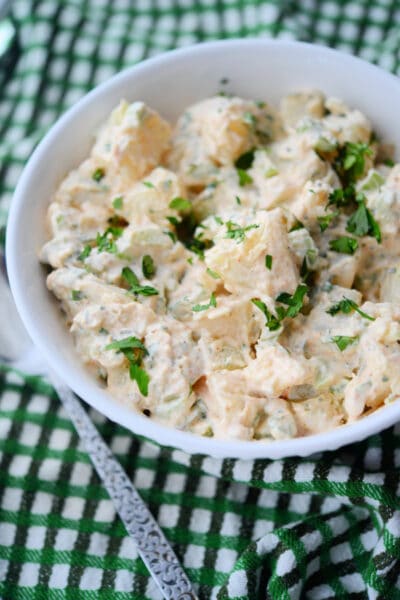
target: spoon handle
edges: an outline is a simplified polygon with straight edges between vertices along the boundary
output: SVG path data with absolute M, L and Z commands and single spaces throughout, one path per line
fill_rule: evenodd
M 190 583 L 176 556 L 157 523 L 136 490 L 125 472 L 104 441 L 74 393 L 51 372 L 50 379 L 64 407 L 68 413 L 80 438 L 84 444 L 94 466 L 110 496 L 116 510 L 125 526 L 128 533 L 135 542 L 140 556 L 166 599 L 173 600 L 197 600 Z

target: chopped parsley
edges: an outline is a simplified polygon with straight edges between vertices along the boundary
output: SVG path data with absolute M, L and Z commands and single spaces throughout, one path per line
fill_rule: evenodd
M 372 149 L 368 144 L 360 143 L 346 142 L 339 150 L 338 155 L 334 161 L 333 166 L 345 187 L 350 183 L 353 183 L 363 175 L 365 168 L 365 159 L 372 156 Z
M 303 281 L 307 284 L 311 282 L 311 280 L 313 273 L 314 272 L 309 269 L 307 258 L 308 257 L 304 256 L 300 269 L 300 275 Z
M 338 216 L 339 216 L 339 212 L 335 211 L 336 212 L 328 213 L 325 215 L 316 218 L 320 227 L 321 232 L 324 232 L 330 225 L 333 220 Z
M 248 174 L 246 170 L 239 168 L 237 168 L 237 172 L 239 180 L 239 185 L 243 187 L 243 186 L 253 183 L 253 178 Z
M 235 167 L 239 170 L 248 170 L 252 166 L 254 159 L 255 152 L 254 149 L 253 149 L 246 152 L 239 156 L 235 162 Z
M 343 336 L 340 335 L 336 336 L 332 336 L 331 341 L 335 343 L 341 352 L 345 350 L 348 346 L 353 344 L 357 342 L 358 340 L 358 336 Z
M 167 216 L 166 218 L 169 223 L 175 226 L 179 225 L 179 224 L 181 221 L 177 218 L 173 216 Z
M 349 218 L 346 228 L 349 232 L 359 236 L 369 235 L 373 237 L 381 244 L 381 233 L 380 228 L 370 210 L 366 207 L 365 196 L 363 193 L 357 193 L 353 184 L 351 184 L 346 187 L 336 189 L 329 195 L 328 206 L 333 204 L 340 208 L 348 206 L 352 204 L 357 207 L 353 214 Z M 327 219 L 328 215 L 325 217 L 319 217 L 318 222 L 320 223 L 321 231 L 323 231 L 328 227 L 330 223 Z
M 79 301 L 83 299 L 84 297 L 84 295 L 82 291 L 76 290 L 72 290 L 71 293 L 71 297 L 73 301 Z
M 394 160 L 390 158 L 386 158 L 383 162 L 383 164 L 389 167 L 393 167 L 395 164 Z
M 288 306 L 285 316 L 293 318 L 297 316 L 303 306 L 304 298 L 307 293 L 309 289 L 306 284 L 299 284 L 296 289 L 293 295 L 286 292 L 279 294 L 276 301 L 284 304 Z
M 328 205 L 336 205 L 337 207 L 341 207 L 349 205 L 354 199 L 355 195 L 355 191 L 353 186 L 349 186 L 344 188 L 337 188 L 332 191 L 329 195 L 328 200 Z
M 363 194 L 357 196 L 357 200 L 359 204 L 358 208 L 349 218 L 346 229 L 348 232 L 353 233 L 358 236 L 364 236 L 369 235 L 375 238 L 379 244 L 382 240 L 380 228 L 372 214 L 365 204 L 365 198 Z
M 214 279 L 219 279 L 221 278 L 219 274 L 209 268 L 207 268 L 206 273 Z
M 204 260 L 204 251 L 212 246 L 212 241 L 208 240 L 203 241 L 197 237 L 195 237 L 187 244 L 187 248 L 192 252 L 196 254 L 200 259 L 200 260 Z
M 129 370 L 130 378 L 137 383 L 140 393 L 144 396 L 148 396 L 148 385 L 150 380 L 149 376 L 142 367 L 142 363 L 144 356 L 148 355 L 148 351 L 140 340 L 133 336 L 131 336 L 126 338 L 112 342 L 105 347 L 106 350 L 115 350 L 124 354 L 129 363 Z
M 129 368 L 129 372 L 131 380 L 136 381 L 139 390 L 142 395 L 146 397 L 148 396 L 148 387 L 150 378 L 147 372 L 141 367 L 137 363 L 130 362 Z
M 265 265 L 268 270 L 271 270 L 272 268 L 273 257 L 271 255 L 267 254 L 265 257 Z
M 227 221 L 225 224 L 227 229 L 227 233 L 226 233 L 225 237 L 231 239 L 235 239 L 239 243 L 244 241 L 247 232 L 253 229 L 259 228 L 259 224 L 252 224 L 245 227 L 241 227 L 237 224 L 231 221 Z
M 251 112 L 247 111 L 243 114 L 243 121 L 248 125 L 253 128 L 255 128 L 257 121 L 256 117 Z
M 281 306 L 276 306 L 276 316 L 267 308 L 266 304 L 259 299 L 255 298 L 251 300 L 253 304 L 259 308 L 266 318 L 266 325 L 270 331 L 275 331 L 279 329 L 284 318 L 286 317 L 295 318 L 298 314 L 303 306 L 304 298 L 309 289 L 307 285 L 301 283 L 296 289 L 293 295 L 286 292 L 281 293 L 275 300 L 289 307 L 285 308 Z
M 290 228 L 289 233 L 297 230 L 302 229 L 304 228 L 304 224 L 299 220 L 297 218 L 293 226 Z
M 142 286 L 134 272 L 128 267 L 123 267 L 121 274 L 124 280 L 128 283 L 129 287 L 129 292 L 133 293 L 136 295 L 149 296 L 156 295 L 160 294 L 156 289 L 150 286 Z
M 192 307 L 192 311 L 197 312 L 199 312 L 207 310 L 212 307 L 216 307 L 217 303 L 216 298 L 214 293 L 211 293 L 210 299 L 208 304 L 203 304 L 205 305 L 198 304 Z
M 123 197 L 121 196 L 119 196 L 115 198 L 114 199 L 112 202 L 113 208 L 116 210 L 121 210 L 123 206 Z
M 142 184 L 151 189 L 155 189 L 155 187 L 153 183 L 148 181 L 143 181 Z
M 241 200 L 239 196 L 235 196 L 236 202 L 238 205 L 241 205 Z
M 363 317 L 371 321 L 375 321 L 375 318 L 362 311 L 358 306 L 356 302 L 346 297 L 342 297 L 344 298 L 330 307 L 326 312 L 333 316 L 342 311 L 345 315 L 355 311 Z
M 173 243 L 176 243 L 177 241 L 177 237 L 175 233 L 170 231 L 164 231 L 163 233 L 169 236 Z
M 123 233 L 123 227 L 110 226 L 105 230 L 103 234 L 98 233 L 96 237 L 96 245 L 99 252 L 105 251 L 111 253 L 116 254 L 118 250 L 117 246 L 115 242 Z
M 142 270 L 143 274 L 147 279 L 151 279 L 155 274 L 156 272 L 156 268 L 153 259 L 150 255 L 144 255 L 142 259 Z
M 346 236 L 342 236 L 342 237 L 329 241 L 329 248 L 334 251 L 345 254 L 353 255 L 358 247 L 358 241 L 354 238 Z
M 91 246 L 87 244 L 84 247 L 80 254 L 78 255 L 78 259 L 81 261 L 83 261 L 90 255 L 92 248 Z
M 278 330 L 281 326 L 281 320 L 274 315 L 267 307 L 265 303 L 259 299 L 255 298 L 252 298 L 252 303 L 263 313 L 266 318 L 266 326 L 270 331 L 274 331 Z
M 95 169 L 95 170 L 92 174 L 92 179 L 97 182 L 99 182 L 104 178 L 105 174 L 105 169 L 101 167 L 99 167 Z
M 169 204 L 169 208 L 174 209 L 178 211 L 183 211 L 191 209 L 191 203 L 189 200 L 179 197 L 175 197 L 177 198 L 172 199 Z

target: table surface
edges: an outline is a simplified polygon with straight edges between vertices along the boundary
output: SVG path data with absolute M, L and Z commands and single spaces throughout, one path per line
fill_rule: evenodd
M 400 598 L 400 527 L 399 498 L 400 426 L 340 451 L 301 459 L 270 461 L 217 460 L 163 448 L 137 437 L 92 411 L 91 415 L 171 541 L 201 599 L 318 598 Z M 6 60 L 0 61 L 0 225 L 4 225 L 13 190 L 30 152 L 58 117 L 88 90 L 122 68 L 163 51 L 203 40 L 244 36 L 270 36 L 321 43 L 360 55 L 396 73 L 400 66 L 400 1 L 380 0 L 352 2 L 341 1 L 187 0 L 116 0 L 110 3 L 105 0 L 14 0 L 11 14 L 19 36 Z M 46 381 L 2 366 L 0 370 L 0 599 L 159 599 L 159 594 L 115 512 L 51 387 Z

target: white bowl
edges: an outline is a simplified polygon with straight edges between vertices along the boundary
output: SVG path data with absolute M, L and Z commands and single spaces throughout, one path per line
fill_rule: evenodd
M 7 265 L 12 291 L 23 322 L 39 351 L 50 366 L 84 400 L 114 421 L 161 444 L 182 449 L 190 453 L 200 453 L 217 457 L 262 458 L 278 458 L 294 455 L 306 456 L 317 451 L 331 450 L 366 437 L 392 425 L 400 419 L 400 403 L 394 403 L 352 424 L 343 426 L 325 433 L 302 438 L 270 442 L 225 441 L 201 437 L 162 426 L 116 402 L 109 395 L 84 368 L 74 349 L 71 337 L 61 317 L 57 303 L 46 289 L 44 271 L 38 261 L 38 251 L 46 239 L 45 213 L 53 193 L 64 176 L 87 156 L 95 130 L 121 98 L 145 101 L 172 122 L 190 104 L 214 94 L 221 89 L 221 79 L 228 78 L 227 91 L 252 99 L 265 99 L 274 103 L 290 91 L 306 87 L 316 87 L 328 94 L 337 96 L 366 114 L 371 120 L 378 134 L 400 147 L 400 128 L 398 124 L 398 108 L 400 104 L 400 79 L 356 58 L 322 47 L 302 43 L 265 40 L 232 40 L 197 45 L 167 53 L 125 70 L 91 92 L 69 110 L 52 128 L 34 152 L 25 168 L 14 195 L 8 224 L 7 239 Z

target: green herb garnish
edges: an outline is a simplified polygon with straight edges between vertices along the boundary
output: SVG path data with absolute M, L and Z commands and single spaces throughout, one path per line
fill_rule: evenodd
M 155 189 L 155 187 L 153 183 L 148 181 L 143 181 L 142 184 L 151 189 Z
M 304 257 L 301 266 L 300 271 L 300 275 L 303 281 L 304 281 L 307 285 L 312 275 L 312 271 L 309 269 L 307 259 L 305 255 Z
M 273 257 L 271 255 L 267 254 L 265 257 L 265 265 L 268 270 L 271 270 L 272 268 Z
M 150 378 L 147 372 L 141 367 L 135 363 L 130 362 L 129 368 L 129 372 L 131 380 L 136 381 L 139 390 L 142 395 L 146 397 L 148 396 L 148 387 Z
M 293 318 L 297 316 L 303 306 L 304 298 L 307 293 L 309 289 L 306 284 L 299 284 L 292 295 L 286 292 L 279 294 L 275 301 L 285 304 L 289 307 L 286 311 L 285 316 Z
M 274 315 L 267 307 L 265 303 L 259 299 L 255 298 L 250 299 L 254 305 L 263 313 L 266 318 L 266 325 L 269 330 L 274 331 L 278 330 L 281 326 L 281 320 Z
M 328 205 L 335 205 L 340 208 L 349 204 L 354 201 L 355 197 L 355 190 L 353 186 L 347 186 L 349 187 L 335 189 L 329 194 L 328 201 Z
M 130 287 L 129 288 L 129 292 L 133 293 L 136 295 L 150 296 L 154 295 L 158 295 L 160 293 L 156 289 L 150 286 L 142 286 L 134 272 L 128 267 L 123 267 L 121 274 Z
M 335 218 L 339 216 L 339 212 L 335 211 L 337 212 L 330 213 L 316 218 L 320 227 L 321 232 L 323 232 L 329 227 L 331 223 Z
M 336 336 L 332 336 L 331 341 L 335 343 L 341 352 L 345 350 L 348 346 L 357 342 L 358 340 L 358 336 L 343 336 L 340 335 Z
M 155 275 L 156 271 L 156 267 L 154 263 L 153 258 L 149 255 L 144 255 L 142 259 L 142 271 L 144 276 L 148 279 L 150 279 Z
M 365 168 L 365 157 L 372 157 L 372 150 L 368 144 L 360 143 L 346 142 L 339 150 L 338 155 L 333 164 L 335 169 L 345 186 L 351 183 L 353 183 L 363 175 Z
M 330 307 L 326 312 L 333 316 L 340 312 L 347 314 L 351 313 L 352 311 L 356 311 L 361 316 L 371 321 L 375 321 L 375 318 L 362 311 L 354 301 L 348 298 L 343 297 L 343 299 Z
M 357 196 L 357 200 L 359 203 L 357 210 L 351 215 L 348 221 L 346 229 L 348 232 L 353 233 L 358 236 L 362 236 L 369 235 L 375 238 L 380 244 L 382 239 L 380 228 L 373 216 L 371 212 L 367 207 L 365 203 L 365 198 L 363 194 Z
M 117 210 L 121 210 L 123 206 L 123 197 L 121 196 L 119 196 L 115 198 L 112 203 L 114 209 Z
M 175 226 L 179 225 L 180 221 L 179 219 L 173 216 L 167 216 L 166 218 L 168 222 Z
M 100 167 L 96 169 L 95 170 L 92 174 L 92 179 L 97 182 L 99 182 L 104 178 L 105 174 L 105 169 Z
M 164 231 L 163 233 L 169 236 L 173 243 L 176 243 L 177 241 L 177 237 L 175 233 L 170 231 Z
M 83 299 L 84 297 L 84 295 L 82 291 L 76 290 L 72 290 L 71 292 L 71 296 L 72 300 L 77 301 L 79 301 Z
M 299 220 L 297 218 L 293 226 L 290 228 L 289 233 L 297 230 L 302 229 L 304 228 L 304 224 Z
M 92 248 L 90 245 L 85 245 L 83 249 L 79 255 L 78 254 L 78 259 L 81 261 L 83 261 L 90 255 Z
M 252 166 L 254 159 L 255 153 L 254 149 L 253 149 L 246 152 L 239 156 L 235 162 L 235 166 L 239 172 L 240 169 L 241 170 L 248 170 Z
M 329 241 L 329 248 L 334 251 L 345 254 L 353 255 L 358 247 L 358 241 L 354 238 L 346 236 L 342 236 L 342 237 Z
M 260 227 L 258 224 L 252 224 L 245 227 L 241 227 L 237 224 L 231 221 L 227 221 L 225 224 L 227 228 L 227 232 L 225 237 L 231 239 L 235 239 L 238 243 L 243 242 L 246 236 L 246 232 Z
M 296 289 L 293 295 L 286 292 L 281 293 L 275 300 L 289 307 L 285 308 L 281 306 L 276 306 L 276 315 L 271 313 L 264 302 L 256 298 L 251 299 L 253 304 L 262 311 L 266 318 L 266 325 L 270 331 L 275 331 L 280 328 L 283 319 L 287 317 L 294 318 L 297 316 L 303 306 L 304 298 L 309 289 L 307 285 L 301 283 Z
M 123 232 L 123 228 L 121 227 L 109 226 L 103 234 L 97 234 L 96 239 L 96 243 L 99 252 L 105 251 L 111 253 L 116 254 L 118 250 L 115 240 L 121 236 Z
M 206 273 L 214 279 L 219 279 L 221 278 L 219 274 L 209 268 L 207 268 Z
M 248 171 L 238 168 L 237 167 L 237 171 L 239 179 L 239 185 L 243 187 L 243 186 L 253 183 L 253 178 L 246 172 Z
M 207 310 L 212 307 L 216 307 L 217 303 L 216 298 L 214 293 L 211 293 L 210 299 L 208 304 L 203 304 L 205 305 L 198 304 L 192 307 L 192 311 L 197 312 L 199 312 Z
M 116 350 L 123 353 L 129 362 L 129 370 L 130 378 L 137 383 L 140 393 L 144 396 L 148 396 L 148 386 L 150 378 L 146 371 L 141 367 L 144 356 L 148 355 L 148 351 L 140 340 L 133 336 L 132 336 L 112 342 L 105 347 L 106 350 Z
M 172 199 L 169 204 L 169 208 L 179 211 L 182 211 L 189 210 L 192 206 L 190 201 L 186 199 L 179 197 L 175 197 L 177 198 Z
M 251 112 L 247 111 L 243 114 L 243 121 L 248 125 L 253 128 L 256 126 L 257 120 L 255 116 Z
M 241 200 L 239 196 L 235 196 L 236 202 L 238 205 L 241 205 Z
M 131 336 L 118 340 L 116 340 L 107 345 L 105 349 L 108 350 L 116 350 L 121 351 L 131 349 L 138 349 L 142 351 L 143 355 L 147 355 L 148 353 L 145 347 L 141 341 L 137 337 Z

